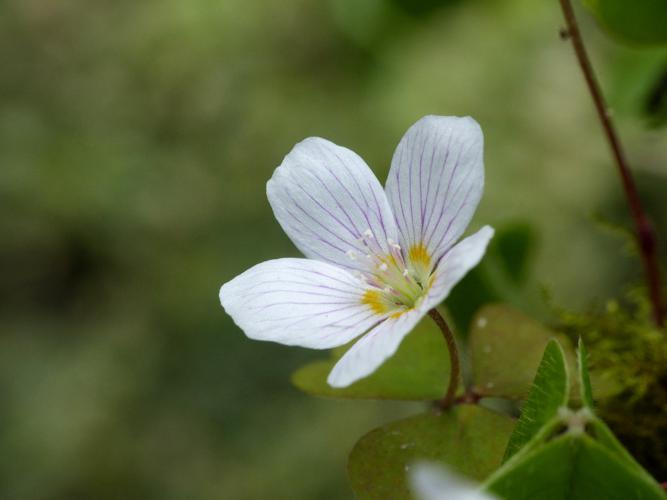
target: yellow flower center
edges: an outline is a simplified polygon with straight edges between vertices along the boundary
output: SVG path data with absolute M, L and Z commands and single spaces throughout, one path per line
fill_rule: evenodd
M 412 245 L 404 255 L 399 246 L 390 241 L 392 249 L 390 254 L 374 258 L 374 268 L 365 279 L 371 287 L 364 294 L 361 301 L 377 314 L 382 315 L 389 314 L 393 317 L 397 317 L 404 313 L 416 307 L 426 294 L 433 281 L 432 268 L 432 259 L 426 247 L 422 244 Z

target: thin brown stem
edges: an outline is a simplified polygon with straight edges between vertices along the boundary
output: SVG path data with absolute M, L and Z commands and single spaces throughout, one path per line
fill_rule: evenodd
M 577 58 L 595 105 L 596 110 L 611 149 L 621 179 L 626 200 L 634 222 L 636 236 L 653 309 L 653 315 L 656 325 L 662 326 L 664 322 L 665 310 L 664 310 L 657 251 L 657 240 L 654 228 L 644 210 L 639 196 L 619 138 L 585 48 L 572 5 L 570 0 L 559 0 L 567 26 L 567 30 L 561 33 L 561 37 L 571 39 Z
M 429 311 L 430 316 L 438 326 L 442 332 L 447 345 L 450 359 L 450 376 L 447 391 L 443 399 L 439 401 L 439 405 L 442 409 L 446 409 L 452 406 L 455 401 L 456 392 L 459 384 L 460 376 L 460 364 L 459 353 L 453 333 L 440 313 L 434 308 Z

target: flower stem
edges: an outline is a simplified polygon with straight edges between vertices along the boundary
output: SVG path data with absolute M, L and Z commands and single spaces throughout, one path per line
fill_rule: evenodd
M 433 308 L 428 313 L 441 330 L 447 345 L 450 359 L 450 376 L 447 391 L 443 399 L 439 401 L 439 405 L 443 410 L 451 407 L 455 400 L 456 391 L 458 387 L 460 376 L 460 364 L 459 353 L 454 335 L 444 319 L 437 309 Z
M 654 229 L 642 206 L 632 174 L 630 170 L 619 138 L 613 123 L 592 66 L 587 54 L 578 26 L 572 5 L 570 0 L 559 0 L 568 29 L 560 32 L 562 37 L 571 39 L 577 58 L 593 100 L 601 123 L 613 155 L 621 179 L 626 201 L 634 221 L 636 236 L 651 300 L 654 320 L 657 326 L 661 327 L 664 323 L 665 311 L 664 309 L 657 252 L 657 240 Z

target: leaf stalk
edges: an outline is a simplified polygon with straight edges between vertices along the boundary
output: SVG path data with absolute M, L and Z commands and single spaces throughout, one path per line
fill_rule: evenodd
M 434 307 L 428 313 L 440 329 L 447 345 L 450 359 L 450 376 L 447 390 L 443 399 L 438 402 L 438 406 L 444 410 L 450 408 L 455 402 L 455 398 L 461 375 L 460 356 L 454 335 L 442 315 Z

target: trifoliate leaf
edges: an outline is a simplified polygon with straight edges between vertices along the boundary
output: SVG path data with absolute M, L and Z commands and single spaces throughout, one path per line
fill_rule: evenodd
M 590 379 L 588 368 L 588 354 L 581 337 L 578 342 L 577 359 L 578 375 L 579 379 L 580 395 L 583 405 L 592 410 L 594 409 L 594 404 Z
M 519 420 L 512 434 L 504 458 L 504 462 L 518 451 L 538 433 L 540 429 L 556 417 L 560 408 L 567 406 L 570 390 L 568 370 L 564 352 L 557 340 L 550 340 L 545 350 L 527 400 L 523 406 Z
M 518 455 L 495 473 L 486 483 L 486 490 L 504 498 L 515 500 L 589 500 L 594 499 L 617 500 L 639 499 L 646 500 L 663 500 L 667 497 L 660 487 L 648 474 L 629 465 L 604 446 L 585 433 L 565 432 L 544 445 L 533 449 L 527 453 Z
M 330 359 L 311 363 L 297 370 L 292 376 L 292 381 L 295 386 L 305 392 L 312 395 L 336 398 L 368 399 L 419 400 L 435 400 L 443 397 L 447 387 L 450 369 L 449 356 L 442 334 L 430 318 L 425 318 L 402 342 L 396 354 L 388 360 L 373 374 L 344 388 L 333 388 L 327 382 L 328 374 L 346 349 L 335 349 Z
M 469 337 L 469 349 L 472 367 L 473 390 L 478 394 L 485 396 L 521 399 L 527 396 L 545 348 L 550 339 L 556 337 L 561 341 L 568 353 L 568 358 L 572 357 L 572 349 L 567 339 L 554 333 L 536 321 L 506 305 L 496 304 L 483 307 L 476 315 L 472 324 Z
M 359 499 L 410 498 L 406 472 L 413 463 L 425 460 L 444 464 L 457 473 L 478 481 L 485 478 L 498 467 L 510 433 L 515 421 L 509 417 L 475 405 L 460 405 L 445 413 L 428 413 L 390 423 L 367 434 L 355 446 L 348 461 L 348 471 L 354 492 Z

